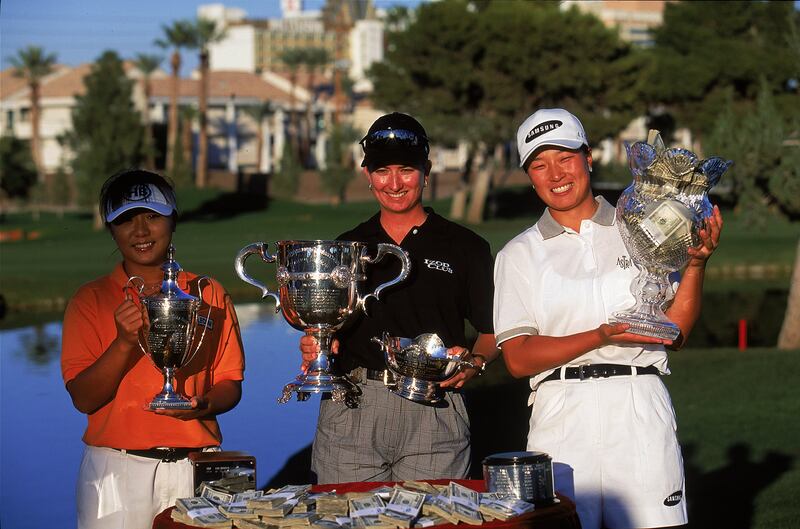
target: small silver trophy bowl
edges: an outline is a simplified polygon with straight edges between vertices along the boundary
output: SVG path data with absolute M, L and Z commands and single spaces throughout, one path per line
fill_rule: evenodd
M 360 242 L 315 240 L 309 241 L 288 241 L 276 242 L 277 250 L 275 256 L 269 255 L 266 242 L 253 243 L 241 249 L 235 260 L 235 269 L 242 280 L 260 289 L 263 298 L 270 296 L 276 301 L 276 311 L 280 310 L 288 323 L 293 327 L 315 337 L 320 345 L 320 352 L 306 371 L 284 387 L 279 403 L 286 403 L 295 391 L 298 400 L 307 400 L 311 393 L 330 393 L 334 401 L 342 402 L 361 391 L 345 376 L 331 374 L 330 346 L 334 333 L 341 328 L 360 310 L 366 312 L 366 303 L 371 298 L 378 299 L 382 291 L 406 279 L 410 269 L 410 261 L 406 252 L 396 245 L 382 243 L 377 245 L 377 254 L 373 257 L 368 256 L 366 244 Z M 401 271 L 395 278 L 380 285 L 371 293 L 363 295 L 359 289 L 366 277 L 366 266 L 377 262 L 387 255 L 393 255 L 401 261 Z M 259 255 L 265 263 L 277 263 L 278 294 L 273 293 L 262 283 L 248 275 L 244 267 L 245 260 L 251 255 Z
M 700 244 L 699 232 L 706 218 L 712 214 L 712 206 L 708 199 L 708 192 L 733 162 L 716 157 L 700 160 L 692 151 L 676 148 L 667 149 L 657 131 L 651 131 L 649 142 L 638 142 L 626 146 L 629 164 L 634 177 L 633 183 L 624 191 L 617 202 L 616 213 L 618 228 L 631 258 L 639 269 L 639 276 L 632 282 L 631 289 L 635 299 L 634 305 L 627 310 L 614 313 L 610 321 L 630 324 L 627 332 L 674 341 L 681 331 L 662 311 L 671 288 L 667 275 L 686 266 L 690 257 L 687 250 Z
M 456 355 L 449 355 L 443 342 L 437 334 L 429 333 L 422 334 L 413 339 L 391 336 L 385 332 L 380 338 L 373 336 L 372 341 L 380 345 L 384 353 L 386 364 L 394 376 L 394 384 L 389 387 L 395 393 L 402 397 L 420 403 L 434 404 L 444 399 L 444 393 L 439 384 L 453 376 L 459 368 L 476 366 L 463 358 L 468 350 Z
M 191 400 L 175 391 L 172 381 L 176 371 L 188 364 L 201 347 L 206 331 L 205 325 L 194 349 L 201 299 L 184 292 L 177 283 L 178 274 L 182 269 L 174 259 L 174 246 L 169 246 L 168 259 L 162 266 L 164 277 L 160 291 L 150 296 L 141 296 L 145 281 L 137 276 L 130 277 L 125 288 L 126 294 L 132 289 L 138 296 L 147 316 L 144 325 L 139 334 L 139 346 L 142 351 L 162 373 L 164 380 L 162 391 L 156 395 L 149 404 L 149 409 L 191 409 Z M 198 286 L 203 279 L 211 284 L 213 298 L 213 284 L 208 277 L 204 276 L 198 279 Z M 211 305 L 209 304 L 207 319 L 210 317 Z

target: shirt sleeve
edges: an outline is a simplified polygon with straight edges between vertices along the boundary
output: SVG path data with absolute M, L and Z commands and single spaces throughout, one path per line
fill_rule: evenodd
M 242 381 L 244 377 L 245 362 L 239 324 L 231 297 L 216 280 L 214 286 L 219 293 L 216 297 L 224 315 L 216 353 L 216 360 L 214 364 L 213 379 L 214 384 L 224 380 Z
M 481 249 L 475 256 L 466 256 L 470 261 L 467 283 L 468 306 L 466 315 L 471 324 L 479 333 L 488 334 L 494 334 L 494 329 L 491 306 L 494 294 L 493 269 L 494 263 L 489 245 L 485 240 L 481 240 Z
M 97 304 L 92 302 L 90 291 L 80 291 L 70 300 L 65 313 L 62 328 L 62 345 L 61 360 L 62 378 L 66 384 L 95 362 L 103 352 L 102 342 L 95 326 L 102 324 L 97 308 Z
M 509 339 L 523 335 L 534 335 L 539 334 L 539 327 L 536 320 L 532 304 L 532 286 L 529 277 L 530 272 L 524 273 L 519 267 L 518 260 L 514 259 L 506 251 L 501 251 L 496 258 L 494 273 L 495 290 L 494 297 L 494 326 L 497 345 Z

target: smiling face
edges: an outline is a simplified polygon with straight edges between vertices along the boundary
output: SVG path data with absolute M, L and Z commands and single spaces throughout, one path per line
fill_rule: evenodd
M 422 207 L 421 203 L 424 186 L 430 166 L 430 161 L 424 165 L 414 166 L 397 164 L 384 166 L 372 169 L 364 168 L 365 173 L 372 187 L 372 191 L 379 203 L 383 212 L 399 214 L 411 212 Z
M 152 277 L 158 278 L 160 273 L 160 266 L 166 260 L 168 248 L 171 242 L 174 225 L 172 217 L 164 216 L 148 209 L 138 208 L 124 213 L 109 225 L 112 236 L 122 255 L 126 272 L 130 275 L 139 275 L 149 282 Z
M 589 175 L 592 162 L 591 151 L 574 150 L 553 146 L 548 146 L 539 151 L 531 160 L 528 165 L 526 171 L 537 194 L 553 212 L 576 214 L 581 214 L 586 218 L 592 217 L 595 207 L 595 202 L 591 192 Z

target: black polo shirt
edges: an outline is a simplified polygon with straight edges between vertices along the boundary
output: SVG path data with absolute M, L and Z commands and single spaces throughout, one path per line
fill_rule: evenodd
M 423 333 L 438 333 L 447 347 L 466 346 L 465 320 L 469 321 L 479 333 L 493 334 L 492 310 L 493 304 L 493 260 L 488 243 L 475 233 L 438 215 L 430 208 L 424 208 L 429 215 L 423 224 L 412 229 L 399 246 L 408 252 L 411 263 L 410 274 L 406 280 L 382 291 L 380 300 L 370 299 L 367 305 L 368 315 L 358 313 L 350 325 L 336 333 L 341 345 L 337 361 L 337 372 L 348 372 L 357 366 L 384 370 L 385 364 L 380 347 L 370 340 L 387 332 L 394 336 L 413 338 Z M 354 229 L 339 236 L 339 240 L 361 241 L 368 244 L 370 255 L 376 255 L 376 244 L 394 242 L 381 226 L 379 213 Z M 372 292 L 380 284 L 399 275 L 401 264 L 397 258 L 387 255 L 380 262 L 366 266 L 367 279 L 360 288 L 363 295 Z

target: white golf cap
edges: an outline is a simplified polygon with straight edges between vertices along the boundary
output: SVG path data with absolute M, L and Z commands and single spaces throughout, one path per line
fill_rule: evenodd
M 165 195 L 155 184 L 135 184 L 130 187 L 120 202 L 115 203 L 109 202 L 106 207 L 107 214 L 106 221 L 111 222 L 127 211 L 138 208 L 142 208 L 150 210 L 164 216 L 170 216 L 176 209 L 176 205 L 172 197 Z
M 540 109 L 526 119 L 519 128 L 517 134 L 517 143 L 520 162 L 520 167 L 524 167 L 526 161 L 536 150 L 543 146 L 557 146 L 576 150 L 589 144 L 583 127 L 578 118 L 564 109 L 555 108 L 553 109 Z

